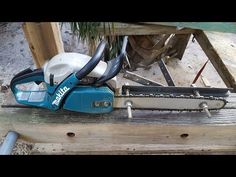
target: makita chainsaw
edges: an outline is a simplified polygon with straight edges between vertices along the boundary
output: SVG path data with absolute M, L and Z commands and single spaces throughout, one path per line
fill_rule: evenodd
M 210 117 L 210 110 L 217 110 L 223 108 L 227 102 L 223 97 L 228 97 L 230 88 L 214 88 L 192 87 L 176 87 L 172 85 L 166 86 L 151 81 L 142 77 L 135 75 L 128 71 L 124 73 L 126 77 L 131 75 L 133 79 L 143 84 L 143 86 L 137 86 L 123 85 L 122 88 L 118 88 L 117 80 L 116 76 L 122 68 L 123 62 L 126 57 L 126 48 L 128 41 L 128 37 L 124 36 L 122 48 L 118 56 L 110 60 L 106 58 L 107 54 L 107 44 L 105 40 L 101 41 L 92 57 L 77 53 L 61 53 L 55 56 L 50 60 L 40 69 L 33 70 L 29 68 L 17 74 L 12 80 L 10 84 L 11 89 L 18 103 L 30 106 L 42 107 L 52 110 L 64 109 L 74 111 L 88 113 L 109 113 L 115 108 L 128 109 L 128 117 L 132 118 L 132 109 L 142 109 L 170 111 L 200 111 L 205 110 Z M 29 90 L 24 85 L 32 82 L 34 85 L 33 89 Z M 171 78 L 167 78 L 168 84 Z

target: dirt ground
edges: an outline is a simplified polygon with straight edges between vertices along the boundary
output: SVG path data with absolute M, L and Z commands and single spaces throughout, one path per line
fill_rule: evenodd
M 29 67 L 34 68 L 34 64 L 28 44 L 25 38 L 21 27 L 22 23 L 18 22 L 19 23 L 0 23 L 0 85 L 6 85 L 10 83 L 12 77 L 19 72 Z M 168 62 L 167 66 L 172 76 L 176 86 L 190 86 L 196 74 L 207 60 L 206 56 L 196 41 L 189 40 L 189 42 L 183 57 L 182 60 L 174 59 Z M 213 45 L 220 55 L 225 63 L 236 78 L 236 34 L 212 32 L 206 32 L 206 33 Z M 64 24 L 61 29 L 64 46 L 66 52 L 76 52 L 86 54 L 88 54 L 88 46 L 79 41 L 77 37 L 73 36 L 68 25 Z M 200 79 L 196 83 L 197 86 L 206 86 L 207 81 L 212 87 L 226 87 L 224 83 L 210 62 L 209 62 L 203 72 Z M 167 85 L 164 78 L 157 63 L 153 63 L 148 71 L 140 67 L 134 72 L 147 78 Z M 23 142 L 19 142 L 14 150 L 13 154 L 28 154 L 33 145 Z M 139 85 L 136 83 L 122 78 L 122 72 L 118 76 L 118 83 L 121 85 L 127 82 L 131 85 Z
M 28 155 L 30 154 L 33 147 L 33 143 L 26 142 L 20 139 L 18 139 L 12 151 L 11 155 Z M 4 140 L 4 137 L 3 137 L 0 142 L 0 148 Z

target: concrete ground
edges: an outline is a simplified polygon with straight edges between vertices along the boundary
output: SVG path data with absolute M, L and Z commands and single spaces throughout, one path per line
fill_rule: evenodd
M 34 65 L 31 53 L 27 42 L 25 38 L 21 27 L 22 23 L 16 22 L 18 23 L 0 23 L 0 84 L 5 85 L 9 84 L 13 76 L 19 72 L 29 67 L 34 68 Z M 193 42 L 190 39 L 182 60 L 174 59 L 168 62 L 167 66 L 177 86 L 190 86 L 196 74 L 202 66 L 208 59 L 198 44 L 197 41 Z M 236 78 L 236 34 L 212 32 L 206 32 L 211 42 L 222 58 L 224 62 L 229 68 Z M 79 41 L 77 37 L 73 36 L 68 25 L 63 25 L 62 29 L 61 29 L 64 46 L 66 52 L 75 52 L 88 54 L 88 46 Z M 209 84 L 213 87 L 226 87 L 224 83 L 210 62 L 209 62 L 196 84 L 198 86 L 205 86 Z M 154 63 L 149 70 L 144 70 L 142 67 L 133 72 L 166 85 L 165 79 L 164 78 L 157 63 Z M 17 151 L 21 148 L 16 148 L 13 154 L 27 154 L 26 149 L 27 145 L 24 142 L 17 146 L 22 146 L 22 153 Z M 122 78 L 122 74 L 118 74 L 118 81 L 121 85 L 128 81 L 130 85 L 139 85 L 136 83 Z

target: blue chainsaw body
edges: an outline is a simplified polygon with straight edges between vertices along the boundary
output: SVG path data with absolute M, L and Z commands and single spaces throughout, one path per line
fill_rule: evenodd
M 18 103 L 22 104 L 27 105 L 46 108 L 52 110 L 57 110 L 61 108 L 72 111 L 75 111 L 87 113 L 107 113 L 113 110 L 112 103 L 113 105 L 114 93 L 110 88 L 106 86 L 97 87 L 87 86 L 82 86 L 76 85 L 76 79 L 74 75 L 71 75 L 68 79 L 56 88 L 54 88 L 54 92 L 52 93 L 47 92 L 47 90 L 37 91 L 22 91 L 18 89 L 14 89 L 14 94 Z M 31 78 L 35 80 L 37 78 Z
M 87 84 L 82 84 L 84 79 L 88 74 L 95 73 L 95 74 L 99 72 L 99 69 L 103 68 L 104 63 L 100 64 L 101 67 L 96 69 L 95 67 L 99 64 L 100 60 L 105 56 L 104 51 L 105 53 L 107 45 L 103 40 L 99 45 L 94 55 L 85 65 L 81 67 L 78 71 L 72 72 L 70 68 L 68 70 L 72 73 L 66 74 L 64 79 L 58 83 L 55 79 L 54 74 L 50 74 L 49 81 L 45 81 L 45 69 L 34 69 L 36 70 L 27 69 L 17 74 L 11 81 L 10 86 L 13 93 L 18 103 L 26 105 L 39 107 L 46 108 L 52 110 L 64 109 L 68 110 L 81 112 L 88 113 L 107 113 L 113 111 L 114 89 L 110 87 L 107 83 L 110 79 L 114 78 L 119 72 L 122 66 L 124 55 L 125 57 L 125 50 L 127 43 L 127 37 L 125 37 L 120 55 L 112 60 L 108 61 L 107 66 L 105 70 L 101 76 L 94 79 L 94 81 Z M 24 90 L 18 86 L 23 85 L 27 83 L 33 83 L 37 85 L 44 83 L 44 88 L 40 90 Z M 62 65 L 60 57 L 56 62 L 60 61 L 54 66 L 60 74 L 58 74 L 61 78 L 60 73 L 64 73 L 64 69 L 57 69 Z
M 70 92 L 66 99 L 64 105 L 63 103 L 63 108 L 67 110 L 74 111 L 76 111 L 88 113 L 108 113 L 112 111 L 113 109 L 113 105 L 114 93 L 107 87 L 95 87 L 83 86 L 79 86 L 75 88 L 74 88 L 72 92 Z

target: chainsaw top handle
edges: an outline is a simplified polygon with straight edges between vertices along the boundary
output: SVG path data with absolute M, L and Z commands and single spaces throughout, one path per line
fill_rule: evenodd
M 106 71 L 104 73 L 95 83 L 96 86 L 100 86 L 104 84 L 104 83 L 117 75 L 120 71 L 122 67 L 124 58 L 126 55 L 126 49 L 128 41 L 128 36 L 125 36 L 123 40 L 122 48 L 120 53 L 116 58 L 112 58 L 114 59 L 108 61 L 108 65 Z
M 104 51 L 106 52 L 108 47 L 107 42 L 103 40 L 104 41 L 101 41 L 95 52 L 95 54 L 93 56 L 85 66 L 75 74 L 78 80 L 80 80 L 91 72 L 96 66 L 102 58 L 104 55 L 103 56 Z
M 107 69 L 103 75 L 97 80 L 96 85 L 101 85 L 108 80 L 112 78 L 116 75 L 117 75 L 121 68 L 123 63 L 123 58 L 125 57 L 126 53 L 126 49 L 128 41 L 128 36 L 125 36 L 123 40 L 122 48 L 120 54 L 115 58 L 108 61 L 108 65 Z M 89 61 L 82 69 L 75 73 L 76 78 L 79 80 L 80 80 L 91 72 L 97 65 L 104 55 L 104 57 L 106 57 L 109 50 L 108 47 L 107 42 L 103 40 L 104 41 L 101 41 L 95 52 L 95 53 L 91 59 Z

